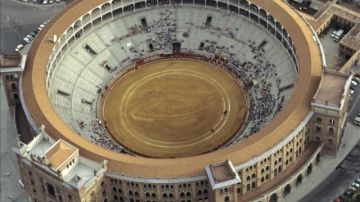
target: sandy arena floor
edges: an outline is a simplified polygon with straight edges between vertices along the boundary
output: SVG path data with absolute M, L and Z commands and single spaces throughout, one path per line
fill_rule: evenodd
M 241 86 L 231 74 L 209 63 L 196 60 L 178 59 L 176 60 L 165 60 L 148 63 L 127 73 L 116 81 L 107 94 L 103 104 L 103 117 L 107 127 L 114 138 L 129 149 L 146 156 L 165 158 L 190 156 L 203 153 L 222 145 L 240 129 L 247 116 L 246 96 Z

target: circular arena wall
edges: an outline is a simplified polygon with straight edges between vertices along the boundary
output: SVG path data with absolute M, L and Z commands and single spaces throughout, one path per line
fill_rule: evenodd
M 142 178 L 152 178 L 152 183 L 162 179 L 179 178 L 194 180 L 188 177 L 199 176 L 201 180 L 205 175 L 204 166 L 228 159 L 235 165 L 237 170 L 247 167 L 265 159 L 278 151 L 285 145 L 292 141 L 299 132 L 304 129 L 310 109 L 310 102 L 317 88 L 321 74 L 321 60 L 319 48 L 313 40 L 313 35 L 309 27 L 296 12 L 291 9 L 282 0 L 266 1 L 254 0 L 244 5 L 237 1 L 218 1 L 215 5 L 226 5 L 229 13 L 230 5 L 246 11 L 248 16 L 261 16 L 265 13 L 266 19 L 274 22 L 274 27 L 278 26 L 289 34 L 292 47 L 291 51 L 295 54 L 294 58 L 298 65 L 298 79 L 294 88 L 293 94 L 287 104 L 282 110 L 268 125 L 247 139 L 224 149 L 196 156 L 170 159 L 157 159 L 120 154 L 95 145 L 81 137 L 63 121 L 59 117 L 53 108 L 48 97 L 46 79 L 53 62 L 59 59 L 58 54 L 62 46 L 69 42 L 64 33 L 75 36 L 74 32 L 86 26 L 82 24 L 80 19 L 92 10 L 96 11 L 90 21 L 99 21 L 98 17 L 103 16 L 104 20 L 96 23 L 100 24 L 112 19 L 114 10 L 135 4 L 131 2 L 92 0 L 74 1 L 49 23 L 34 42 L 29 53 L 22 79 L 22 101 L 30 122 L 35 129 L 43 124 L 48 134 L 55 138 L 62 138 L 79 148 L 81 154 L 88 158 L 99 161 L 104 159 L 108 161 L 108 172 L 125 176 L 130 176 Z M 177 6 L 188 4 L 201 5 L 196 2 L 174 1 L 178 2 Z M 60 39 L 55 43 L 50 40 L 55 34 Z M 232 14 L 237 15 L 236 11 L 231 11 Z

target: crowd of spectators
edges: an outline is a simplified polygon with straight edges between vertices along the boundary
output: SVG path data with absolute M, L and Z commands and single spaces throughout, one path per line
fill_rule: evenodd
M 246 124 L 238 134 L 227 143 L 224 147 L 244 139 L 257 132 L 273 119 L 276 114 L 279 113 L 289 97 L 281 93 L 280 88 L 281 82 L 277 67 L 271 62 L 271 58 L 265 53 L 264 47 L 268 42 L 265 40 L 245 40 L 238 37 L 233 33 L 239 32 L 238 28 L 233 27 L 229 28 L 223 28 L 204 24 L 200 26 L 196 26 L 193 22 L 184 23 L 193 29 L 197 29 L 211 33 L 212 37 L 202 39 L 199 47 L 189 48 L 182 47 L 180 51 L 200 55 L 204 58 L 229 70 L 241 80 L 248 95 L 249 99 L 249 115 Z M 130 51 L 135 54 L 135 59 L 145 58 L 150 52 L 165 53 L 171 53 L 173 48 L 173 43 L 177 42 L 177 32 L 176 23 L 174 13 L 171 9 L 165 9 L 160 11 L 158 20 L 148 21 L 146 26 L 136 24 L 129 27 L 129 32 L 128 37 L 140 34 L 146 34 L 145 42 L 147 46 L 129 47 Z M 78 126 L 83 130 L 87 130 L 93 142 L 104 147 L 115 151 L 124 152 L 126 149 L 111 139 L 104 125 L 98 120 L 92 120 L 87 123 L 80 121 Z M 222 37 L 228 38 L 237 43 L 221 44 L 216 40 Z M 248 51 L 244 53 L 236 51 L 234 44 L 242 45 Z M 189 29 L 182 33 L 183 38 L 180 42 L 191 38 Z M 289 85 L 286 90 L 294 85 Z
M 91 120 L 87 120 L 87 121 L 83 120 L 76 122 L 78 123 L 78 127 L 82 132 L 83 134 L 86 133 L 88 134 L 87 137 L 90 137 L 91 142 L 103 147 L 111 150 L 114 151 L 122 153 L 130 154 L 132 153 L 126 150 L 126 149 L 111 138 L 106 129 L 102 121 L 95 119 Z

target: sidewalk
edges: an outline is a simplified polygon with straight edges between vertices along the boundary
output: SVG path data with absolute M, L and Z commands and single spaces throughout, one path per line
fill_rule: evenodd
M 24 189 L 19 185 L 18 181 L 21 177 L 18 169 L 17 164 L 15 153 L 11 150 L 17 143 L 16 137 L 17 133 L 16 130 L 14 117 L 11 117 L 10 114 L 3 86 L 3 82 L 1 78 L 0 79 L 0 141 L 1 154 L 0 163 L 0 174 L 1 172 L 0 181 L 1 186 L 0 191 L 0 201 L 3 202 L 13 201 L 20 202 L 25 202 L 26 198 Z
M 321 160 L 318 165 L 314 167 L 313 171 L 310 176 L 304 179 L 302 184 L 294 189 L 294 191 L 289 194 L 283 201 L 289 201 L 294 202 L 300 200 L 308 194 L 323 182 L 336 168 L 350 152 L 358 142 L 360 139 L 359 131 L 359 127 L 355 126 L 348 121 L 346 128 L 345 128 L 343 140 L 336 158 L 324 155 L 325 156 L 321 156 Z

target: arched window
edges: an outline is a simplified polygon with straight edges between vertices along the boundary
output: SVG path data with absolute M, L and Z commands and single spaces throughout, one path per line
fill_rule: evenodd
M 256 189 L 256 182 L 255 181 L 251 183 L 253 184 L 251 185 L 253 190 L 255 187 Z
M 224 201 L 225 202 L 226 202 L 230 201 L 229 196 L 225 196 Z
M 53 196 L 54 198 L 55 196 L 55 190 L 54 186 L 48 183 L 46 183 L 47 190 L 49 195 Z
M 269 201 L 272 202 L 277 202 L 278 201 L 278 197 L 276 193 L 273 193 L 271 196 Z

